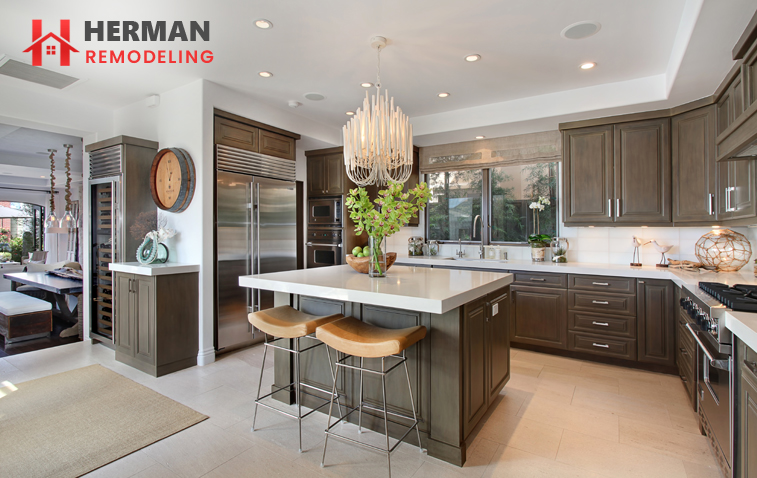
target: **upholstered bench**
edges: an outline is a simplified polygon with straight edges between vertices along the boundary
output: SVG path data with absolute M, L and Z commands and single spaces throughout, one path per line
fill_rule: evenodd
M 52 307 L 49 302 L 28 296 L 18 292 L 0 292 L 0 335 L 5 336 L 5 344 L 42 337 L 49 336 L 52 330 Z

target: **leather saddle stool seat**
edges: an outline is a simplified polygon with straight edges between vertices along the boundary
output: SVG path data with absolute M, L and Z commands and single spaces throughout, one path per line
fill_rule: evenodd
M 400 329 L 388 329 L 368 324 L 352 317 L 346 317 L 318 327 L 316 331 L 316 337 L 329 346 L 345 354 L 367 358 L 377 358 L 400 354 L 406 349 L 426 337 L 427 330 L 423 325 Z
M 281 306 L 264 310 L 248 314 L 248 321 L 255 327 L 267 334 L 275 337 L 284 338 L 294 338 L 303 337 L 312 334 L 319 327 L 344 317 L 341 313 L 327 316 L 317 316 L 304 313 L 289 306 Z

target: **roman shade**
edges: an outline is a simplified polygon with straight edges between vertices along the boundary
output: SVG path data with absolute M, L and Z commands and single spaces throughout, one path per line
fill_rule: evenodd
M 562 159 L 562 145 L 560 131 L 551 131 L 448 144 L 438 145 L 420 148 L 420 172 L 425 174 L 446 171 L 454 171 L 559 161 Z

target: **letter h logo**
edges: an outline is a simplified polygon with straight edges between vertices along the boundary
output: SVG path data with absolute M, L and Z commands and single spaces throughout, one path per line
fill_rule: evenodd
M 42 33 L 42 20 L 34 19 L 32 27 L 32 38 L 33 42 L 24 52 L 32 52 L 32 66 L 42 66 L 43 45 L 44 50 L 47 55 L 55 56 L 59 51 L 60 63 L 61 66 L 70 66 L 70 52 L 79 52 L 70 43 L 70 20 L 60 20 L 60 36 L 50 32 L 43 36 Z M 45 45 L 43 44 L 52 38 L 51 44 Z M 58 44 L 52 44 L 54 40 Z

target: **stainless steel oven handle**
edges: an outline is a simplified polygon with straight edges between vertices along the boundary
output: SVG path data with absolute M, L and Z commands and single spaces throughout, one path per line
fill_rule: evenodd
M 330 247 L 342 247 L 342 245 L 341 243 L 337 244 L 329 244 L 315 243 L 310 242 L 306 243 L 307 246 L 311 246 Z
M 691 323 L 687 323 L 686 327 L 689 331 L 709 361 L 711 366 L 723 370 L 730 371 L 730 365 L 728 360 L 719 360 L 714 358 L 705 345 L 698 336 L 695 330 L 694 331 Z

